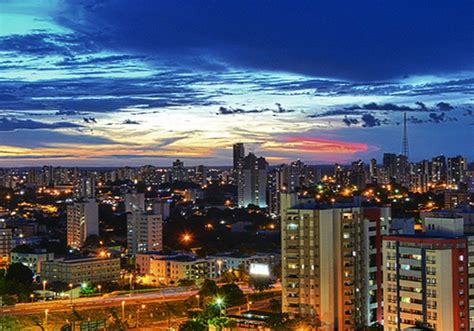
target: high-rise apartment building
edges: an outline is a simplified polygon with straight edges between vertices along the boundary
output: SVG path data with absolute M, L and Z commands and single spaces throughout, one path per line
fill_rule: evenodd
M 233 145 L 233 169 L 236 174 L 240 166 L 242 166 L 242 162 L 245 156 L 245 151 L 244 144 L 242 143 L 237 143 Z
M 85 200 L 76 201 L 67 207 L 67 245 L 73 248 L 81 248 L 87 238 L 92 235 L 99 235 L 98 218 L 99 220 L 98 204 L 95 199 L 83 199 Z
M 456 157 L 448 158 L 447 165 L 447 183 L 450 185 L 457 185 L 465 181 L 465 173 L 467 169 L 467 160 L 461 156 Z
M 384 267 L 384 330 L 391 331 L 404 330 L 415 326 L 417 322 L 421 322 L 436 330 L 468 330 L 469 320 L 469 271 L 468 264 L 469 246 L 467 238 L 459 237 L 455 238 L 412 236 L 388 236 L 383 239 Z
M 410 185 L 410 165 L 407 156 L 403 155 L 399 155 L 388 153 L 383 154 L 383 167 L 386 169 L 388 177 L 401 185 L 408 188 Z
M 79 182 L 76 186 L 75 191 L 75 195 L 77 199 L 91 199 L 96 197 L 96 181 L 94 177 L 84 177 L 79 180 Z
M 7 268 L 10 262 L 10 253 L 13 248 L 13 233 L 11 228 L 6 228 L 6 224 L 4 219 L 0 219 L 0 269 Z
M 172 164 L 172 172 L 171 176 L 172 182 L 180 181 L 181 182 L 186 180 L 186 170 L 184 167 L 184 162 L 183 162 L 178 159 Z
M 134 255 L 139 252 L 154 251 L 162 250 L 163 246 L 162 235 L 163 228 L 162 224 L 163 216 L 136 210 L 135 210 L 127 215 L 127 242 L 128 252 L 130 255 Z
M 249 153 L 243 160 L 241 169 L 238 175 L 238 205 L 241 207 L 246 207 L 250 204 L 252 204 L 263 208 L 267 206 L 266 197 L 268 164 L 264 158 L 255 156 L 253 153 Z
M 282 194 L 281 200 L 282 262 L 282 311 L 303 317 L 316 325 L 319 318 L 320 326 L 328 330 L 353 330 L 357 327 L 382 321 L 382 235 L 388 234 L 390 218 L 390 207 L 372 208 L 351 207 L 329 208 L 319 207 L 310 199 L 302 200 L 291 194 Z
M 407 329 L 421 323 L 435 330 L 474 330 L 474 306 L 471 302 L 474 297 L 474 237 L 472 233 L 472 215 L 468 214 L 448 212 L 429 212 L 422 215 L 424 232 L 413 235 L 401 235 L 387 236 L 383 238 L 384 274 L 384 330 L 393 331 Z
M 446 166 L 446 157 L 442 155 L 432 158 L 431 167 L 431 181 L 435 183 L 441 183 L 446 182 L 447 169 Z

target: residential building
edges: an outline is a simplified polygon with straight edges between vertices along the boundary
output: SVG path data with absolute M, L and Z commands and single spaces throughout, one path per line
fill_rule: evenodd
M 42 264 L 42 278 L 49 282 L 60 281 L 66 283 L 79 284 L 84 282 L 97 283 L 104 283 L 119 280 L 121 271 L 120 258 L 104 258 L 88 257 L 86 258 L 64 259 L 55 259 L 51 261 L 44 261 Z
M 24 265 L 30 269 L 35 275 L 41 275 L 41 267 L 44 262 L 54 260 L 54 253 L 49 253 L 45 250 L 33 250 L 30 252 L 14 252 L 14 251 L 10 253 L 10 263 L 20 263 Z
M 127 215 L 127 241 L 128 253 L 133 256 L 139 252 L 152 251 L 160 251 L 163 247 L 162 228 L 163 219 L 161 215 L 135 210 Z
M 243 160 L 243 164 L 238 176 L 238 203 L 239 207 L 247 207 L 250 203 L 264 209 L 267 205 L 266 197 L 267 185 L 267 178 L 268 164 L 264 158 L 255 156 L 253 153 L 249 153 Z
M 83 199 L 85 200 L 76 201 L 67 207 L 67 245 L 73 248 L 81 248 L 87 238 L 92 235 L 99 235 L 98 221 L 99 215 L 98 208 L 98 204 L 95 199 Z
M 6 223 L 4 219 L 0 219 L 0 269 L 6 269 L 10 262 L 10 253 L 13 248 L 13 230 L 10 228 L 6 228 Z
M 282 194 L 281 230 L 282 234 L 282 310 L 287 313 L 303 317 L 315 324 L 318 318 L 328 330 L 352 330 L 357 327 L 382 321 L 382 236 L 388 234 L 391 212 L 389 207 L 378 208 L 346 207 L 330 207 L 319 206 L 311 199 L 298 199 L 294 194 Z

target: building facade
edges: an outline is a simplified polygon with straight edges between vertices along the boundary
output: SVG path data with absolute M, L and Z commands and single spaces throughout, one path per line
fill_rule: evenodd
M 282 239 L 282 311 L 304 317 L 316 324 L 318 319 L 323 327 L 329 330 L 352 330 L 357 327 L 382 321 L 382 236 L 388 233 L 390 218 L 390 207 L 376 208 L 347 207 L 323 209 L 315 206 L 313 202 L 298 200 L 291 194 L 282 195 L 282 219 L 281 223 Z
M 67 207 L 67 245 L 75 249 L 81 248 L 87 238 L 92 235 L 99 235 L 99 229 L 98 225 L 99 221 L 99 217 L 98 204 L 95 199 L 84 199 L 86 200 L 76 201 Z
M 57 259 L 50 261 L 46 261 L 42 263 L 42 278 L 48 281 L 48 282 L 59 281 L 67 283 L 78 284 L 86 282 L 95 283 L 99 283 L 115 281 L 119 279 L 121 271 L 120 258 L 93 258 L 63 259 Z

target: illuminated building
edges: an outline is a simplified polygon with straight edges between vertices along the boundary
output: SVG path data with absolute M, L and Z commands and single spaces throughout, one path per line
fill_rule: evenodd
M 465 181 L 465 173 L 467 169 L 467 162 L 465 158 L 461 156 L 456 157 L 448 158 L 447 163 L 447 181 L 448 185 L 457 185 Z
M 99 215 L 98 204 L 95 199 L 84 199 L 86 200 L 76 201 L 67 207 L 67 245 L 73 248 L 81 248 L 87 238 L 92 235 L 99 235 L 98 220 Z
M 186 180 L 186 171 L 184 167 L 184 163 L 178 159 L 172 163 L 172 169 L 171 176 L 172 182 L 176 182 L 177 181 L 181 182 Z
M 7 267 L 10 262 L 9 259 L 11 250 L 13 249 L 13 233 L 11 228 L 6 228 L 6 224 L 4 219 L 0 219 L 0 269 L 5 268 Z
M 268 164 L 264 158 L 255 156 L 253 153 L 249 153 L 243 160 L 243 164 L 238 176 L 238 203 L 239 207 L 246 207 L 250 204 L 263 208 L 267 206 L 266 198 L 267 184 L 267 178 Z
M 330 330 L 352 330 L 358 325 L 368 325 L 382 321 L 382 235 L 388 234 L 391 212 L 389 207 L 377 208 L 348 207 L 332 208 L 317 207 L 311 199 L 297 199 L 293 194 L 282 194 L 282 219 L 281 223 L 282 239 L 282 308 L 284 312 L 303 317 L 315 323 L 317 317 L 321 320 L 323 328 Z
M 50 283 L 56 281 L 67 283 L 79 284 L 85 282 L 95 283 L 117 281 L 120 277 L 121 267 L 120 262 L 120 258 L 104 258 L 89 257 L 85 258 L 65 259 L 55 259 L 51 261 L 44 261 L 42 264 L 42 278 L 46 280 Z
M 49 253 L 45 250 L 33 250 L 30 252 L 11 252 L 10 256 L 11 260 L 11 263 L 20 263 L 24 265 L 30 269 L 35 275 L 41 275 L 41 268 L 42 264 L 46 261 L 50 261 L 54 259 L 54 253 Z
M 163 220 L 162 216 L 137 210 L 135 210 L 127 215 L 127 246 L 129 255 L 134 255 L 139 252 L 152 251 L 157 251 L 161 250 L 163 246 L 162 235 Z
M 424 322 L 436 330 L 467 330 L 469 317 L 468 270 L 468 240 L 463 238 L 428 237 L 416 236 L 389 236 L 384 238 L 384 330 L 391 331 L 402 330 L 414 326 L 417 321 Z

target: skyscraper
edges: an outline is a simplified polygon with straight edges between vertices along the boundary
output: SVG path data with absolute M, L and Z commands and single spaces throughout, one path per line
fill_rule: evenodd
M 432 159 L 431 174 L 431 180 L 435 183 L 446 182 L 446 157 L 442 155 L 440 156 L 435 157 Z
M 323 329 L 332 330 L 353 330 L 359 325 L 369 325 L 382 321 L 382 248 L 381 243 L 382 235 L 388 234 L 390 215 L 390 208 L 364 208 L 358 207 L 320 208 L 310 199 L 300 200 L 291 194 L 282 194 L 281 200 L 282 210 L 281 214 L 282 248 L 282 310 L 293 315 L 302 316 L 315 325 L 318 318 Z
M 245 151 L 244 144 L 242 143 L 237 143 L 233 145 L 233 169 L 235 173 L 237 172 L 239 167 L 242 163 L 243 160 L 245 156 Z
M 98 218 L 99 218 L 98 205 L 95 199 L 83 199 L 85 200 L 76 201 L 67 207 L 67 245 L 73 248 L 81 248 L 87 238 L 92 235 L 99 235 Z
M 454 157 L 448 158 L 447 163 L 447 183 L 450 185 L 457 185 L 465 181 L 465 173 L 467 169 L 467 162 L 465 158 L 461 156 Z
M 185 181 L 186 179 L 186 170 L 184 167 L 184 163 L 178 159 L 172 164 L 172 182 L 181 181 Z
M 162 234 L 162 216 L 157 214 L 149 213 L 138 210 L 135 210 L 127 215 L 127 242 L 128 252 L 130 255 L 134 255 L 139 252 L 152 251 L 159 251 L 163 249 Z
M 238 205 L 241 207 L 246 207 L 250 204 L 252 204 L 263 208 L 267 206 L 266 197 L 268 164 L 264 158 L 255 156 L 253 153 L 249 153 L 243 160 L 239 171 L 238 180 Z

